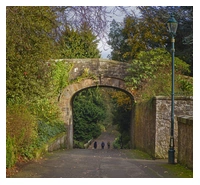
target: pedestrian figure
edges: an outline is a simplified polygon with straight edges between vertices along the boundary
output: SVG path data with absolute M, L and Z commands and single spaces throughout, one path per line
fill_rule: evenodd
M 110 142 L 108 140 L 107 145 L 108 149 L 110 149 Z
M 94 145 L 94 149 L 98 148 L 97 147 L 97 142 L 95 140 Z
M 102 140 L 101 147 L 103 150 L 105 145 L 105 144 Z

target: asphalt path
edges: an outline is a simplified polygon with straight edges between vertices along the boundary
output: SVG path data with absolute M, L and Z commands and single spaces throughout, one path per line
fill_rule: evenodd
M 174 177 L 167 172 L 162 166 L 162 164 L 166 163 L 166 160 L 144 160 L 135 158 L 132 156 L 128 155 L 132 150 L 114 149 L 72 149 L 70 150 L 60 150 L 55 152 L 51 152 L 42 159 L 36 162 L 30 162 L 26 164 L 22 165 L 18 173 L 11 177 L 14 178 L 161 178 Z
M 113 149 L 112 144 L 117 134 L 111 128 L 103 133 L 102 133 L 100 137 L 95 140 L 98 144 L 97 149 L 94 149 L 93 144 L 87 149 L 81 149 L 61 150 L 52 152 L 45 155 L 41 160 L 29 162 L 25 164 L 20 164 L 18 172 L 10 178 L 161 178 L 174 177 L 167 170 L 162 167 L 162 164 L 166 164 L 168 160 L 149 160 L 139 159 L 133 155 L 132 150 L 117 149 Z M 103 140 L 105 144 L 109 141 L 111 143 L 111 147 L 109 150 L 106 144 L 105 149 L 101 149 L 101 145 L 100 145 Z

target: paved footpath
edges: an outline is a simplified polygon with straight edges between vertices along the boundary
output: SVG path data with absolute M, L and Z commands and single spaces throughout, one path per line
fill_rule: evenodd
M 174 177 L 167 170 L 162 167 L 162 164 L 166 164 L 168 160 L 144 160 L 138 159 L 131 154 L 131 150 L 117 149 L 113 149 L 112 144 L 116 136 L 114 131 L 110 127 L 107 131 L 102 133 L 96 140 L 98 144 L 97 150 L 93 148 L 93 144 L 87 149 L 80 149 L 62 150 L 51 152 L 46 155 L 40 160 L 36 162 L 30 162 L 21 166 L 18 173 L 11 177 L 13 178 L 151 178 Z M 108 149 L 106 145 L 102 150 L 100 145 L 103 140 L 106 144 L 109 140 L 111 144 L 111 149 Z
M 152 178 L 173 177 L 160 165 L 168 162 L 165 160 L 143 160 L 134 158 L 127 155 L 132 150 L 104 149 L 72 149 L 70 150 L 62 150 L 50 153 L 43 158 L 39 161 L 35 162 L 31 162 L 24 165 L 19 172 L 11 178 Z

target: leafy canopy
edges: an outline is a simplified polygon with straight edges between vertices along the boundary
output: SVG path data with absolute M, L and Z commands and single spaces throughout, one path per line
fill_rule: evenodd
M 50 73 L 51 69 L 47 62 L 50 59 L 56 56 L 55 41 L 56 36 L 54 31 L 57 26 L 56 15 L 50 7 L 19 7 L 7 7 L 6 10 L 6 78 L 6 86 L 7 90 L 6 92 L 7 98 L 21 98 L 29 100 L 40 97 L 44 97 L 44 96 L 48 90 L 50 81 Z
M 82 142 L 86 142 L 93 138 L 94 138 L 98 137 L 101 133 L 101 128 L 99 124 L 100 122 L 104 120 L 106 115 L 104 101 L 103 103 L 103 98 L 98 90 L 99 89 L 90 89 L 80 92 L 74 99 L 73 104 L 73 108 L 74 114 L 73 112 L 74 128 L 74 139 Z
M 111 56 L 108 57 L 111 59 L 116 60 L 124 62 L 132 61 L 137 55 L 141 51 L 148 51 L 157 48 L 164 48 L 168 51 L 172 50 L 171 49 L 171 37 L 166 28 L 166 23 L 170 17 L 170 13 L 174 14 L 175 18 L 178 22 L 178 30 L 177 30 L 175 46 L 176 50 L 176 56 L 183 60 L 190 65 L 190 73 L 186 75 L 192 76 L 193 66 L 193 6 L 138 6 L 137 8 L 141 14 L 137 15 L 134 12 L 126 16 L 122 23 L 118 23 L 113 20 L 110 26 L 110 30 L 108 43 L 112 49 Z
M 60 39 L 60 57 L 63 58 L 98 58 L 100 57 L 100 53 L 97 47 L 98 46 L 98 42 L 97 37 L 93 34 L 91 29 L 88 27 L 86 23 L 79 28 L 81 29 L 75 29 L 71 28 L 68 26 L 66 26 L 64 31 L 62 32 L 62 36 Z
M 142 91 L 146 97 L 147 94 L 150 98 L 157 95 L 169 95 L 170 91 L 171 91 L 170 87 L 171 87 L 171 54 L 164 49 L 158 48 L 154 49 L 147 52 L 141 51 L 133 61 L 132 61 L 128 70 L 129 74 L 126 78 L 127 85 L 131 88 L 133 94 L 142 97 Z M 190 92 L 192 91 L 187 88 L 184 89 L 183 86 L 180 90 L 180 83 L 186 83 L 187 79 L 183 76 L 184 73 L 189 72 L 189 65 L 183 61 L 176 57 L 175 58 L 175 72 L 176 82 L 175 84 L 178 89 L 176 90 L 179 91 L 191 91 L 187 93 L 192 93 Z M 180 82 L 183 80 L 185 82 Z M 192 88 L 192 83 L 190 87 Z M 150 85 L 151 87 L 151 92 L 150 89 Z

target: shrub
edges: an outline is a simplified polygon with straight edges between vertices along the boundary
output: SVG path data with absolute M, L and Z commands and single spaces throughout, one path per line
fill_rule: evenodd
M 120 149 L 121 148 L 121 144 L 120 137 L 119 137 L 115 138 L 115 139 L 113 143 L 113 148 L 116 149 Z
M 37 144 L 39 148 L 41 146 L 45 143 L 49 141 L 49 139 L 53 138 L 54 136 L 58 135 L 58 134 L 66 131 L 66 129 L 63 122 L 57 122 L 47 123 L 40 121 L 38 121 L 38 139 Z
M 73 147 L 74 148 L 84 149 L 85 147 L 84 148 L 84 143 L 76 140 L 74 140 Z
M 9 135 L 7 136 L 6 137 L 6 168 L 10 168 L 11 167 L 15 164 L 16 160 L 16 150 L 15 141 L 13 137 L 12 139 Z
M 11 104 L 13 105 L 8 105 L 6 111 L 7 114 L 6 119 L 6 133 L 7 139 L 8 145 L 7 143 L 8 149 L 8 153 L 9 153 L 11 149 L 11 145 L 16 148 L 15 149 L 16 155 L 21 155 L 25 157 L 29 157 L 29 152 L 30 147 L 37 137 L 37 127 L 35 117 L 31 114 L 26 105 L 22 104 Z

